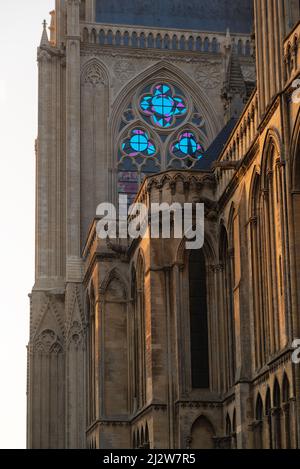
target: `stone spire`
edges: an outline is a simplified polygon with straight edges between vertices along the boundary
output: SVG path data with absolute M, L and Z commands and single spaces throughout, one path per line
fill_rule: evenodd
M 230 55 L 228 63 L 226 75 L 226 79 L 224 84 L 222 96 L 224 102 L 225 114 L 225 118 L 226 122 L 230 120 L 231 117 L 238 118 L 242 111 L 246 101 L 247 97 L 247 89 L 244 77 L 242 71 L 238 55 L 234 49 L 232 49 Z
M 43 22 L 43 31 L 41 39 L 40 46 L 48 46 L 50 45 L 48 37 L 47 28 L 47 23 L 45 19 Z

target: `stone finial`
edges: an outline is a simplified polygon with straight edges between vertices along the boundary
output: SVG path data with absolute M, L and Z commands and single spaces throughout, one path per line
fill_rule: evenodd
M 47 23 L 45 19 L 43 22 L 43 32 L 42 34 L 40 46 L 47 46 L 49 45 L 49 41 L 47 31 Z

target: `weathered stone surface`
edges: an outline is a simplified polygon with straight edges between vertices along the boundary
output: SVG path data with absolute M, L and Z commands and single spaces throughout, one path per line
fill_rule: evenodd
M 44 28 L 38 55 L 39 71 L 39 118 L 37 146 L 36 280 L 30 299 L 30 339 L 28 349 L 28 448 L 295 448 L 300 446 L 300 370 L 291 361 L 293 340 L 300 337 L 299 305 L 300 255 L 300 105 L 293 98 L 300 71 L 299 24 L 291 31 L 299 17 L 299 2 L 255 0 L 257 88 L 249 99 L 249 78 L 255 75 L 250 36 L 245 34 L 249 20 L 237 21 L 251 2 L 237 2 L 224 15 L 224 2 L 197 2 L 200 11 L 209 3 L 201 22 L 194 28 L 183 16 L 178 2 L 172 2 L 174 9 L 170 20 L 175 28 L 178 15 L 185 26 L 177 31 L 144 26 L 136 17 L 151 25 L 160 10 L 163 23 L 170 2 L 159 2 L 161 6 L 147 17 L 148 2 L 143 2 L 138 17 L 122 1 L 126 17 L 118 10 L 118 22 L 128 21 L 132 26 L 103 25 L 96 22 L 94 0 L 58 2 L 52 16 L 50 41 Z M 189 256 L 183 239 L 141 239 L 133 241 L 99 240 L 96 234 L 96 208 L 99 203 L 117 200 L 118 155 L 124 134 L 132 129 L 132 125 L 144 126 L 160 149 L 160 172 L 147 178 L 140 186 L 138 202 L 205 203 L 205 269 L 198 276 L 206 281 L 206 298 L 198 299 L 200 313 L 207 302 L 209 389 L 193 388 L 191 365 L 191 303 L 203 289 L 200 281 L 191 295 Z M 207 153 L 218 150 L 213 168 L 201 161 L 199 172 L 190 167 L 180 170 L 169 165 L 170 133 L 164 130 L 162 139 L 141 117 L 137 97 L 145 87 L 165 81 L 184 91 L 190 111 L 180 127 L 197 132 Z M 100 2 L 97 13 L 115 15 L 113 8 L 121 2 Z M 228 119 L 237 118 L 231 135 L 218 134 Z M 180 2 L 187 14 L 196 2 Z M 238 30 L 224 33 L 232 18 Z M 266 17 L 266 5 L 272 6 L 273 15 Z M 210 13 L 221 4 L 216 16 Z M 294 7 L 283 11 L 284 5 Z M 142 2 L 130 2 L 137 7 Z

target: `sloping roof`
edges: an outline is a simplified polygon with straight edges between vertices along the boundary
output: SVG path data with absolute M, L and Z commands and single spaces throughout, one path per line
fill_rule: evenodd
M 246 92 L 246 87 L 245 82 L 240 63 L 237 53 L 233 51 L 230 56 L 226 77 L 226 89 L 232 93 L 236 93 L 245 94 Z
M 202 159 L 197 162 L 193 169 L 198 170 L 210 170 L 212 163 L 218 159 L 222 152 L 238 120 L 237 118 L 231 118 L 218 135 L 204 154 Z

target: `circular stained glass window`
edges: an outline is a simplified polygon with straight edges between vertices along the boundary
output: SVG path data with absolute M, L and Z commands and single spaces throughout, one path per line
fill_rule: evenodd
M 141 152 L 145 151 L 148 147 L 148 139 L 146 135 L 141 132 L 143 131 L 137 131 L 137 133 L 133 135 L 130 139 L 130 144 L 133 150 L 138 151 L 136 152 Z
M 183 132 L 179 137 L 178 141 L 171 145 L 171 150 L 174 155 L 181 158 L 191 157 L 195 159 L 201 159 L 203 156 L 203 151 L 202 145 L 198 142 L 196 136 L 191 132 Z
M 172 126 L 177 118 L 184 116 L 187 112 L 187 108 L 184 99 L 176 94 L 170 86 L 166 84 L 158 84 L 153 86 L 150 93 L 144 95 L 140 101 L 140 108 L 143 114 L 148 117 L 155 126 L 162 128 L 168 128 Z
M 122 151 L 129 156 L 133 157 L 138 155 L 149 156 L 153 156 L 156 152 L 156 148 L 154 144 L 150 139 L 148 135 L 144 130 L 140 129 L 134 129 L 131 133 L 130 137 L 124 140 L 122 144 Z

